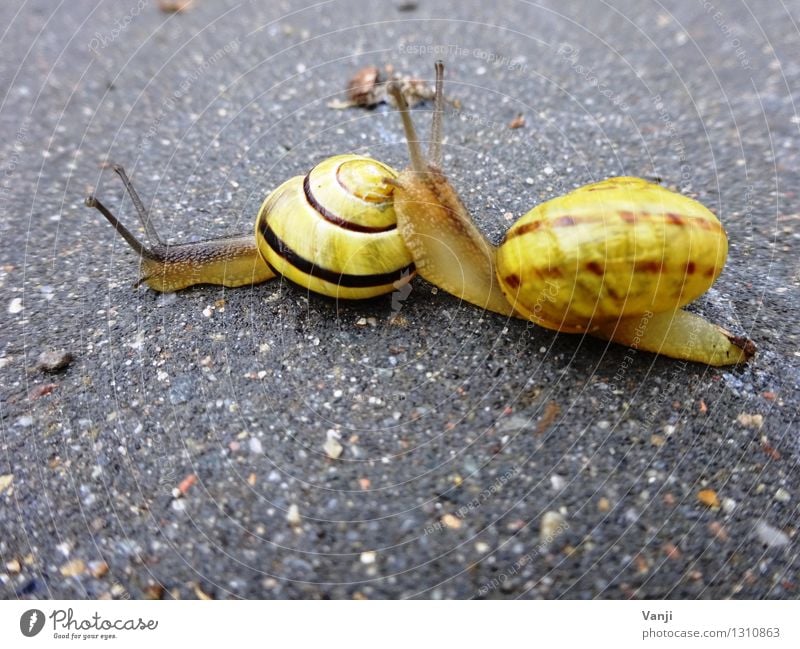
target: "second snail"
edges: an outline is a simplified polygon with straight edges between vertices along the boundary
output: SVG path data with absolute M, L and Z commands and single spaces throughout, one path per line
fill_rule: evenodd
M 401 173 L 371 158 L 349 154 L 327 158 L 304 176 L 288 179 L 265 199 L 256 218 L 253 234 L 176 245 L 163 243 L 122 167 L 113 167 L 123 181 L 141 221 L 148 243 L 143 243 L 92 194 L 85 202 L 100 211 L 141 258 L 141 281 L 157 291 L 175 291 L 195 284 L 250 285 L 282 276 L 319 294 L 346 299 L 368 298 L 390 292 L 410 281 L 415 273 L 444 290 L 479 307 L 504 315 L 526 319 L 549 329 L 595 336 L 642 350 L 716 366 L 744 363 L 755 353 L 755 344 L 681 308 L 707 291 L 721 273 L 727 257 L 728 238 L 717 217 L 699 202 L 639 178 L 618 177 L 591 184 L 536 206 L 512 225 L 499 246 L 494 246 L 481 233 L 442 170 L 443 64 L 437 61 L 435 102 L 428 155 L 424 154 L 401 90 L 390 86 L 402 117 L 411 165 Z

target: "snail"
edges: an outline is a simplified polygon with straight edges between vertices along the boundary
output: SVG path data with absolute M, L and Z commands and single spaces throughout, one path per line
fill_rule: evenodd
M 141 259 L 141 274 L 138 284 L 145 283 L 155 291 L 170 292 L 198 284 L 216 284 L 232 287 L 256 284 L 281 275 L 315 292 L 337 298 L 362 299 L 390 292 L 410 281 L 414 273 L 413 261 L 397 230 L 392 195 L 394 189 L 383 181 L 398 175 L 391 167 L 367 157 L 348 154 L 328 158 L 316 166 L 305 176 L 293 177 L 274 190 L 263 203 L 256 218 L 254 235 L 233 236 L 174 245 L 163 243 L 128 176 L 121 166 L 113 165 L 131 199 L 147 238 L 147 244 L 141 241 L 93 194 L 86 198 L 86 204 L 99 210 Z
M 716 366 L 743 363 L 755 353 L 755 344 L 681 308 L 709 289 L 722 270 L 727 256 L 727 235 L 715 215 L 698 202 L 643 179 L 623 176 L 588 185 L 534 207 L 511 226 L 499 246 L 492 245 L 477 227 L 442 170 L 443 64 L 437 61 L 434 111 L 428 155 L 424 154 L 403 94 L 395 83 L 388 86 L 401 114 L 411 166 L 400 174 L 377 160 L 355 155 L 335 156 L 320 163 L 304 177 L 294 177 L 273 191 L 263 203 L 255 222 L 255 236 L 234 237 L 168 246 L 161 241 L 122 167 L 114 167 L 131 197 L 151 246 L 144 245 L 93 195 L 85 203 L 99 210 L 143 260 L 141 281 L 158 291 L 173 291 L 193 284 L 208 283 L 236 286 L 257 283 L 280 275 L 323 295 L 352 299 L 371 297 L 396 290 L 416 274 L 444 290 L 482 308 L 507 316 L 522 318 L 556 331 L 587 334 L 642 350 Z

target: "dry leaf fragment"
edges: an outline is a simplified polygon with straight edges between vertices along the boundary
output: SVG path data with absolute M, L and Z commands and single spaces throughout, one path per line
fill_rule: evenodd
M 157 0 L 158 7 L 162 12 L 169 13 L 179 13 L 184 11 L 189 8 L 193 0 Z

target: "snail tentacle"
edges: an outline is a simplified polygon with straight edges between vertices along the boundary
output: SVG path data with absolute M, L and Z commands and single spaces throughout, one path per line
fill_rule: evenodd
M 85 201 L 86 205 L 97 209 L 141 258 L 141 275 L 135 286 L 145 283 L 154 290 L 161 292 L 173 292 L 196 284 L 213 284 L 234 287 L 259 283 L 275 277 L 274 272 L 261 260 L 253 235 L 237 235 L 189 243 L 168 245 L 162 242 L 142 202 L 123 168 L 114 164 L 113 169 L 121 179 L 132 201 L 150 242 L 149 246 L 140 241 L 94 194 L 88 196 Z
M 436 109 L 433 115 L 432 138 L 430 149 L 433 160 L 427 160 L 423 155 L 407 103 L 398 86 L 391 85 L 389 90 L 397 103 L 405 131 L 411 165 L 391 184 L 395 187 L 394 198 L 398 228 L 414 260 L 418 273 L 432 284 L 475 305 L 507 316 L 516 315 L 513 308 L 503 295 L 495 274 L 495 260 L 496 250 L 476 226 L 454 189 L 434 161 L 441 158 L 441 132 L 443 77 L 443 63 L 437 62 Z

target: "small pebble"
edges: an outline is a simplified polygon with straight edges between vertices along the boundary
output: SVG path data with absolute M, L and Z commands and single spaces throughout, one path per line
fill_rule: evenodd
M 540 524 L 540 542 L 544 545 L 549 545 L 561 534 L 567 530 L 568 526 L 565 518 L 561 513 L 554 511 L 548 511 L 542 517 Z
M 365 551 L 360 556 L 360 560 L 362 564 L 369 565 L 374 564 L 376 560 L 376 551 Z
M 462 525 L 461 519 L 456 516 L 449 513 L 442 516 L 441 519 L 442 524 L 443 524 L 450 529 L 459 529 Z
M 323 449 L 328 457 L 332 459 L 337 459 L 341 456 L 343 451 L 343 447 L 338 440 L 333 437 L 328 437 L 323 446 Z
M 65 350 L 45 350 L 37 357 L 37 367 L 41 370 L 47 372 L 56 372 L 65 369 L 72 362 L 74 358 L 72 354 Z
M 248 443 L 248 446 L 251 453 L 256 454 L 263 454 L 263 446 L 260 440 L 256 437 L 251 437 Z
M 717 521 L 713 521 L 709 524 L 708 528 L 712 535 L 718 540 L 723 542 L 727 541 L 729 537 L 726 528 L 722 524 Z
M 61 575 L 68 577 L 76 577 L 85 573 L 86 569 L 85 563 L 79 559 L 75 559 L 64 564 L 59 568 Z
M 108 564 L 104 561 L 100 561 L 96 560 L 94 561 L 90 561 L 88 565 L 90 573 L 96 578 L 100 578 L 104 576 L 109 571 Z
M 720 501 L 715 491 L 711 489 L 705 489 L 698 492 L 697 497 L 700 502 L 707 507 L 716 508 L 720 506 Z
M 11 485 L 13 481 L 13 474 L 6 474 L 4 475 L 0 475 L 0 494 L 7 490 Z
M 13 298 L 10 303 L 7 310 L 9 314 L 16 314 L 20 313 L 23 309 L 22 298 Z
M 21 572 L 21 565 L 18 559 L 12 559 L 5 564 L 6 569 L 9 573 L 14 574 Z
M 790 542 L 789 536 L 779 529 L 760 519 L 755 526 L 755 533 L 760 542 L 769 547 L 776 547 L 778 548 L 787 546 Z
M 291 504 L 288 509 L 286 516 L 286 521 L 292 526 L 298 526 L 302 523 L 302 519 L 300 515 L 298 506 L 295 504 Z
M 476 551 L 481 554 L 485 554 L 490 551 L 490 546 L 488 543 L 481 541 L 477 541 L 474 546 Z
M 757 414 L 740 413 L 737 417 L 737 422 L 743 426 L 748 428 L 759 429 L 763 426 L 763 415 Z
M 778 488 L 774 495 L 775 500 L 783 503 L 790 502 L 791 496 L 789 492 L 783 488 Z
M 598 502 L 598 510 L 605 513 L 609 511 L 611 506 L 609 499 L 605 497 L 601 497 Z
M 727 497 L 722 499 L 722 509 L 724 513 L 729 514 L 735 510 L 737 506 L 737 502 L 732 498 Z

